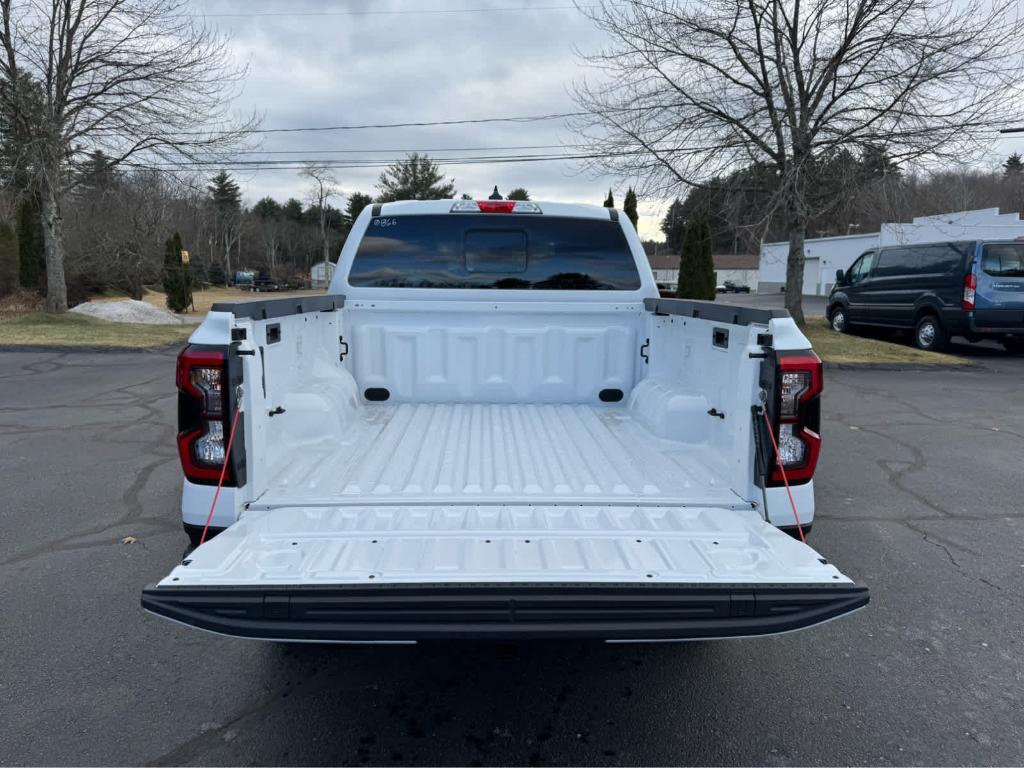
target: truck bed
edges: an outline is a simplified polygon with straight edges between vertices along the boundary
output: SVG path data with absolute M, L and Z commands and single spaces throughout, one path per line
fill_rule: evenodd
M 689 504 L 749 508 L 728 486 L 724 461 L 705 443 L 692 444 L 659 438 L 641 425 L 625 406 L 498 404 L 362 404 L 342 437 L 291 447 L 269 469 L 267 491 L 250 505 L 251 510 L 297 505 L 382 504 L 393 502 L 430 504 L 531 503 Z

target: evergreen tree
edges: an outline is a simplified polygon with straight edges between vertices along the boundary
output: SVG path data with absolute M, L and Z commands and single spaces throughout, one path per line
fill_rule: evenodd
M 298 222 L 303 222 L 303 210 L 302 203 L 298 200 L 294 198 L 290 198 L 282 207 L 282 212 L 285 219 L 289 221 Z
M 677 197 L 670 205 L 660 225 L 661 230 L 665 236 L 666 246 L 670 252 L 681 253 L 686 227 L 686 218 L 682 201 Z
M 455 193 L 454 180 L 445 178 L 438 164 L 426 155 L 411 153 L 406 159 L 390 165 L 380 176 L 377 186 L 380 191 L 377 202 L 387 202 L 399 200 L 422 200 L 445 199 L 453 197 Z
M 638 224 L 637 197 L 631 185 L 627 191 L 623 205 L 623 211 L 627 217 L 633 223 L 634 229 L 638 229 Z
M 348 225 L 351 225 L 366 206 L 371 205 L 373 201 L 370 195 L 359 192 L 353 192 L 348 198 L 344 215 Z
M 611 188 L 609 188 L 608 194 L 603 204 L 604 207 L 609 208 L 614 208 L 615 206 L 613 194 Z
M 221 250 L 222 268 L 219 273 L 225 278 L 222 284 L 226 286 L 233 275 L 231 256 L 232 249 L 236 246 L 240 235 L 241 195 L 239 186 L 229 174 L 222 170 L 211 179 L 208 189 L 210 201 L 216 213 L 218 246 Z
M 706 219 L 699 211 L 695 211 L 688 222 L 681 255 L 677 296 L 683 298 L 706 300 L 714 300 L 716 296 L 715 274 L 713 264 L 710 228 Z
M 191 280 L 188 266 L 182 263 L 182 245 L 180 235 L 176 233 L 165 242 L 165 249 L 163 275 L 163 286 L 166 296 L 166 301 L 168 308 L 177 313 L 185 311 L 192 302 Z
M 282 206 L 271 197 L 268 196 L 258 201 L 252 208 L 252 213 L 263 221 L 280 218 L 282 214 Z
M 22 287 L 43 292 L 45 288 L 45 257 L 42 224 L 41 224 L 39 199 L 34 195 L 26 195 L 19 203 L 17 213 L 17 238 L 19 250 L 19 280 Z
M 516 187 L 509 192 L 506 196 L 506 200 L 521 201 L 529 201 L 530 197 L 527 189 L 520 187 Z
M 19 252 L 16 228 L 6 221 L 0 221 L 0 296 L 8 295 L 19 287 Z
M 109 189 L 115 184 L 115 173 L 112 160 L 101 150 L 93 150 L 78 169 L 80 187 L 85 190 L 96 192 L 101 192 Z
M 1019 153 L 1015 153 L 1011 154 L 1003 165 L 1003 172 L 1004 178 L 1020 178 L 1024 171 L 1024 161 Z

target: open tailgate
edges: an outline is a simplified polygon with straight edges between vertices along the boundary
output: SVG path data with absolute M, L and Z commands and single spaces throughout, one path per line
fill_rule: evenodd
M 805 628 L 866 606 L 869 595 L 809 547 L 763 521 L 755 511 L 700 507 L 524 505 L 520 506 L 355 506 L 286 508 L 246 513 L 239 522 L 196 550 L 159 583 L 143 590 L 142 605 L 153 613 L 213 632 L 252 638 L 327 642 L 475 638 L 591 637 L 624 640 L 717 638 L 771 634 Z

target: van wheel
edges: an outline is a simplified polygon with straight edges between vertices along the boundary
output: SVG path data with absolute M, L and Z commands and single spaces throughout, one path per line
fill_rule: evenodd
M 836 306 L 831 311 L 829 315 L 829 319 L 832 330 L 841 333 L 848 333 L 848 322 L 845 310 L 842 306 Z
M 915 327 L 914 340 L 917 347 L 923 350 L 937 352 L 946 349 L 948 338 L 937 317 L 930 315 L 924 315 L 918 321 Z

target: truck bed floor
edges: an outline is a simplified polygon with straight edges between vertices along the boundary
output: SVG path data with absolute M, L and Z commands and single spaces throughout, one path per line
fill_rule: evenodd
M 658 438 L 645 429 L 625 407 L 575 405 L 469 404 L 363 405 L 340 438 L 283 450 L 280 465 L 272 469 L 268 490 L 251 507 L 255 509 L 302 504 L 387 503 L 489 503 L 530 502 L 683 504 L 742 505 L 741 499 L 727 487 L 723 461 L 705 444 L 691 444 Z

